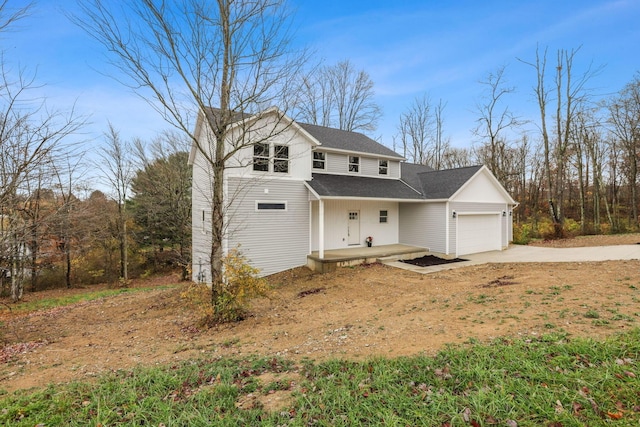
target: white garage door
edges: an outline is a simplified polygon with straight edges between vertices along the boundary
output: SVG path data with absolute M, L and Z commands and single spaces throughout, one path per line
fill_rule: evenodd
M 483 214 L 479 215 L 458 215 L 458 237 L 457 241 L 458 245 L 457 256 L 462 255 L 497 250 L 501 250 L 501 237 L 500 216 L 497 214 Z

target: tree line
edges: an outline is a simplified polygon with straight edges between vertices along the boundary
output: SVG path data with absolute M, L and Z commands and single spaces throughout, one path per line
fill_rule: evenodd
M 94 0 L 85 0 L 69 18 L 105 49 L 120 79 L 154 107 L 172 128 L 152 141 L 124 141 L 112 125 L 105 131 L 100 152 L 89 157 L 78 137 L 87 120 L 73 111 L 52 111 L 28 95 L 36 78 L 10 71 L 3 55 L 0 85 L 0 185 L 0 265 L 2 289 L 18 299 L 27 280 L 33 290 L 56 283 L 73 284 L 118 279 L 126 283 L 130 277 L 167 265 L 180 268 L 185 278 L 189 274 L 191 177 L 186 150 L 191 147 L 202 155 L 213 179 L 205 184 L 211 196 L 211 298 L 213 305 L 224 293 L 222 239 L 226 232 L 225 214 L 230 202 L 225 192 L 224 172 L 235 153 L 255 143 L 255 130 L 248 124 L 231 128 L 240 113 L 258 113 L 270 105 L 277 105 L 281 111 L 299 121 L 374 135 L 383 110 L 375 101 L 375 86 L 368 73 L 346 60 L 333 64 L 312 64 L 310 51 L 292 47 L 291 16 L 283 0 L 256 1 L 200 0 L 170 4 L 142 0 L 120 5 Z M 519 60 L 529 68 L 539 111 L 535 133 L 520 130 L 525 121 L 508 108 L 515 89 L 508 85 L 505 66 L 490 73 L 479 84 L 483 94 L 477 103 L 476 144 L 463 148 L 453 147 L 446 133 L 446 100 L 433 101 L 427 93 L 418 95 L 399 118 L 393 148 L 412 162 L 427 164 L 436 170 L 484 163 L 521 205 L 515 210 L 516 238 L 522 242 L 534 236 L 559 237 L 568 232 L 593 233 L 628 231 L 638 229 L 637 160 L 640 114 L 640 76 L 636 76 L 619 92 L 605 99 L 595 97 L 588 85 L 597 69 L 576 70 L 573 63 L 580 49 L 549 52 L 538 47 L 532 60 Z M 6 1 L 0 3 L 0 32 L 27 16 L 31 6 L 10 10 Z M 104 180 L 100 191 L 85 177 L 90 167 L 97 165 Z M 286 130 L 279 121 L 270 129 L 259 129 L 264 140 Z M 210 139 L 195 134 L 194 118 L 205 120 Z M 213 105 L 217 114 L 201 114 Z

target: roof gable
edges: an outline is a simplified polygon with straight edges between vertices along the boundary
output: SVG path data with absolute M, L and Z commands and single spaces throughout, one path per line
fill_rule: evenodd
M 499 182 L 486 166 L 482 166 L 479 171 L 464 184 L 451 198 L 460 201 L 493 202 L 502 203 L 517 204 L 514 200 Z
M 318 141 L 324 148 L 368 154 L 396 158 L 400 161 L 403 157 L 381 144 L 361 133 L 348 131 L 310 124 L 300 123 L 299 125 Z
M 231 132 L 235 128 L 242 126 L 247 126 L 246 130 L 251 131 L 252 123 L 269 116 L 276 116 L 279 123 L 284 123 L 292 129 L 302 135 L 314 146 L 320 145 L 320 142 L 299 124 L 276 107 L 271 107 L 263 111 L 253 114 L 237 112 L 232 112 L 230 126 L 227 131 Z M 216 122 L 220 114 L 221 109 L 213 107 L 208 107 L 198 114 L 195 130 L 195 134 L 196 138 L 202 138 L 202 128 L 208 124 L 210 120 Z M 198 148 L 195 142 L 192 145 L 189 157 L 189 164 L 193 163 Z M 205 120 L 205 114 L 209 120 Z

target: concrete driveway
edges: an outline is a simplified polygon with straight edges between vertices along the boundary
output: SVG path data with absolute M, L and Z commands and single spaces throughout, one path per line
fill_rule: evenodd
M 494 251 L 462 256 L 468 261 L 445 264 L 427 267 L 420 267 L 398 261 L 384 262 L 388 265 L 424 274 L 477 264 L 494 263 L 537 262 L 577 262 L 623 260 L 635 260 L 640 259 L 640 245 L 625 245 L 570 248 L 551 248 L 516 245 L 511 245 L 508 249 L 501 251 Z

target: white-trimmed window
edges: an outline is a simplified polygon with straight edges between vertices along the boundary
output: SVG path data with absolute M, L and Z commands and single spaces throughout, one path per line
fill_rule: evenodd
M 349 158 L 348 171 L 351 172 L 355 173 L 359 173 L 360 158 L 357 156 L 349 156 Z
M 379 160 L 379 175 L 388 175 L 388 161 L 386 160 Z
M 322 152 L 314 151 L 313 154 L 313 158 L 312 165 L 313 169 L 320 169 L 324 170 L 326 167 L 326 153 Z
M 277 211 L 287 211 L 287 201 L 256 201 L 256 211 L 266 212 Z
M 263 143 L 256 143 L 253 147 L 253 171 L 268 172 L 269 170 L 269 144 Z
M 273 171 L 277 173 L 289 173 L 289 147 L 286 145 L 274 145 L 274 150 Z
M 379 222 L 382 223 L 387 223 L 388 221 L 388 211 L 386 210 L 380 210 L 379 213 Z

